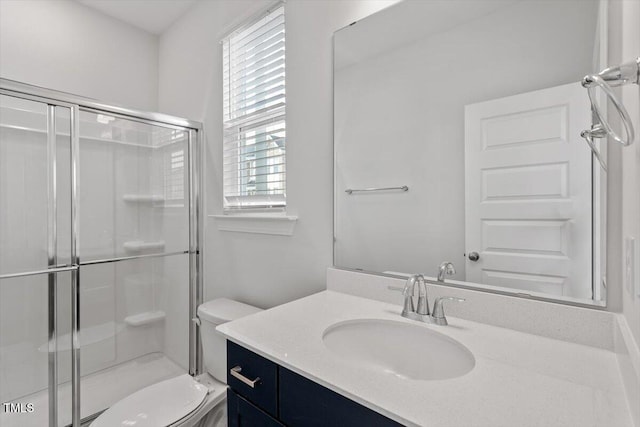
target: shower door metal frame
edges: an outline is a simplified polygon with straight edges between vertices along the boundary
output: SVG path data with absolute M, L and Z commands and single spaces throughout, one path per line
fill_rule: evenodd
M 48 213 L 48 228 L 49 232 L 47 250 L 49 268 L 56 267 L 58 262 L 57 257 L 57 173 L 57 145 L 56 114 L 56 106 L 47 105 L 47 153 L 48 203 L 47 207 Z M 57 347 L 57 317 L 58 313 L 57 300 L 57 274 L 51 272 L 48 276 L 48 323 L 49 327 L 48 336 L 48 368 L 49 420 L 57 421 L 58 415 L 57 400 L 58 368 Z
M 184 254 L 189 254 L 189 319 L 185 319 L 189 324 L 189 375 L 199 375 L 202 371 L 202 353 L 198 323 L 193 321 L 198 305 L 202 303 L 203 293 L 201 246 L 203 232 L 201 204 L 203 125 L 199 122 L 158 113 L 148 112 L 111 105 L 71 94 L 0 78 L 0 94 L 47 104 L 47 140 L 49 177 L 53 176 L 53 182 L 48 183 L 49 204 L 48 209 L 48 269 L 4 274 L 0 275 L 0 279 L 4 279 L 44 274 L 49 274 L 48 289 L 48 330 L 49 345 L 55 348 L 57 340 L 56 319 L 56 273 L 69 271 L 72 275 L 71 292 L 71 318 L 72 322 L 71 343 L 72 427 L 80 427 L 82 422 L 94 418 L 95 414 L 81 420 L 80 403 L 81 396 L 80 387 L 81 383 L 80 366 L 81 360 L 79 334 L 80 330 L 80 266 L 144 258 L 170 256 Z M 189 239 L 188 250 L 168 253 L 159 253 L 86 261 L 80 259 L 78 251 L 78 209 L 79 131 L 79 111 L 97 112 L 150 125 L 182 130 L 188 134 L 188 156 L 187 167 Z M 57 214 L 54 210 L 57 206 L 55 142 L 55 107 L 69 108 L 70 114 L 71 236 L 70 265 L 57 265 Z M 57 351 L 49 354 L 49 426 L 54 427 L 58 424 L 57 373 Z

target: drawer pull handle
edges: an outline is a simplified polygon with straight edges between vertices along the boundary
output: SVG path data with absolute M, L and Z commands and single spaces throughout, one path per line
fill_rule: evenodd
M 255 388 L 255 385 L 260 382 L 260 378 L 258 377 L 253 380 L 248 379 L 248 378 L 241 374 L 242 369 L 240 366 L 236 366 L 230 369 L 230 375 L 239 380 L 243 383 L 252 388 Z

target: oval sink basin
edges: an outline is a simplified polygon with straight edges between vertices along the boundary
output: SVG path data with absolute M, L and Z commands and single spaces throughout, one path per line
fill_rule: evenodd
M 458 377 L 468 373 L 475 365 L 475 358 L 467 348 L 452 338 L 428 328 L 395 321 L 367 319 L 336 323 L 326 329 L 323 335 L 323 340 L 326 347 L 340 357 L 357 365 L 406 379 L 419 380 L 440 380 Z

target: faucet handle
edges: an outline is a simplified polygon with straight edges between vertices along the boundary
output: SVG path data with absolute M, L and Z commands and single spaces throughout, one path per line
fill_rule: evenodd
M 404 301 L 402 315 L 406 317 L 409 313 L 414 311 L 413 298 L 412 294 L 407 294 L 407 288 L 405 287 L 388 286 L 389 290 L 403 293 Z
M 444 301 L 449 301 L 464 302 L 465 300 L 464 298 L 450 297 L 439 297 L 435 299 L 432 318 L 435 324 L 444 326 L 448 324 L 447 320 L 445 316 L 443 307 Z

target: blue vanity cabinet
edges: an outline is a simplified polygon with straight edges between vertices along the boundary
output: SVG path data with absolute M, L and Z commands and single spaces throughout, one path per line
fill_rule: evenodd
M 249 402 L 231 389 L 227 389 L 228 427 L 283 427 L 284 425 L 256 406 Z
M 352 427 L 356 426 L 379 427 L 396 427 L 402 425 L 306 378 L 260 356 L 228 340 L 227 347 L 228 418 L 230 427 L 263 427 L 279 426 L 302 427 Z M 230 373 L 234 368 L 243 378 Z
M 402 425 L 312 381 L 282 367 L 279 367 L 279 418 L 285 425 L 311 427 L 351 427 L 356 426 L 379 427 L 394 427 Z
M 227 383 L 229 387 L 244 398 L 272 416 L 277 418 L 278 414 L 277 394 L 278 390 L 278 365 L 232 342 L 227 342 Z M 253 385 L 248 384 L 239 378 L 244 378 L 251 381 L 256 381 Z M 231 374 L 232 369 L 239 370 L 238 375 L 235 376 Z

